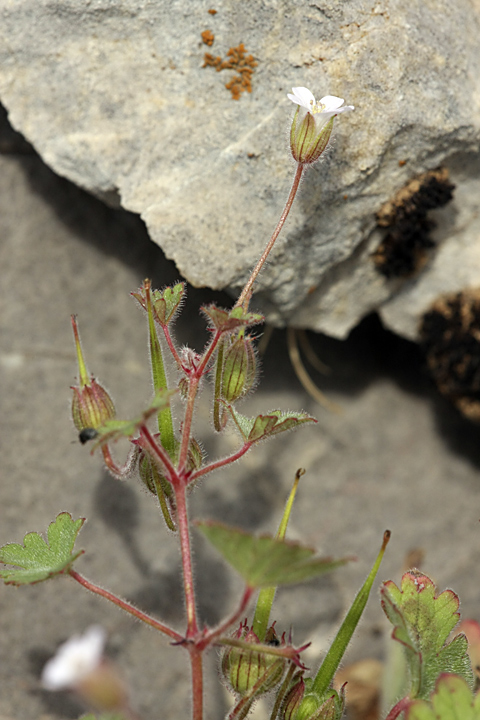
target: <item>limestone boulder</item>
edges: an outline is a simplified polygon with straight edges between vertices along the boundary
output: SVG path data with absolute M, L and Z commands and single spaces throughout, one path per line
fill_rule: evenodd
M 20 3 L 0 2 L 0 96 L 13 126 L 29 140 L 52 169 L 103 199 L 142 215 L 150 235 L 193 285 L 234 290 L 241 286 L 275 226 L 288 193 L 294 166 L 288 148 L 288 131 L 294 108 L 285 95 L 294 86 L 308 86 L 315 95 L 338 94 L 357 109 L 337 119 L 334 140 L 324 159 L 307 172 L 293 210 L 269 264 L 259 280 L 257 302 L 272 323 L 305 326 L 343 338 L 362 316 L 377 308 L 389 326 L 407 337 L 416 337 L 418 317 L 439 293 L 478 283 L 480 268 L 479 222 L 476 207 L 479 189 L 480 87 L 479 6 L 469 0 L 404 3 L 399 1 L 279 0 L 275 2 L 219 0 L 210 6 L 190 0 L 162 3 L 139 0 L 24 0 Z M 407 278 L 385 278 L 373 264 L 372 255 L 385 233 L 376 225 L 376 213 L 387 200 L 418 174 L 440 166 L 448 168 L 456 188 L 453 201 L 439 212 L 434 248 L 418 272 Z

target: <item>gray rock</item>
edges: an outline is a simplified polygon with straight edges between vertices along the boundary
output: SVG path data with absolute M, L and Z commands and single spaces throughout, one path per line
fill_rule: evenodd
M 439 292 L 456 289 L 478 280 L 480 268 L 475 207 L 480 126 L 479 90 L 478 11 L 470 1 L 425 3 L 342 1 L 217 2 L 215 15 L 208 14 L 207 7 L 191 0 L 163 3 L 129 0 L 119 4 L 110 0 L 25 1 L 21 3 L 0 3 L 0 95 L 15 128 L 21 131 L 55 171 L 110 202 L 140 213 L 151 235 L 194 286 L 239 288 L 276 224 L 295 168 L 289 156 L 287 133 L 293 108 L 285 96 L 292 86 L 305 85 L 318 95 L 337 94 L 356 106 L 356 112 L 336 120 L 335 142 L 323 161 L 308 172 L 288 224 L 259 283 L 259 300 L 272 323 L 307 326 L 342 338 L 367 312 L 379 307 L 386 323 L 404 335 L 415 338 L 418 316 Z M 457 189 L 455 201 L 444 211 L 437 237 L 442 246 L 419 275 L 408 281 L 385 280 L 372 266 L 371 254 L 382 238 L 375 226 L 375 211 L 414 175 L 443 164 L 448 166 Z M 251 94 L 244 92 L 236 102 L 225 87 L 235 72 L 203 67 L 204 51 L 226 58 L 228 49 L 242 44 L 255 58 Z M 209 29 L 216 39 L 210 48 L 202 42 L 201 33 Z

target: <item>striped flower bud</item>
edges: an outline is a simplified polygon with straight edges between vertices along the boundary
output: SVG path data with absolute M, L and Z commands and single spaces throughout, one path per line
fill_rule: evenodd
M 75 426 L 80 433 L 88 429 L 90 432 L 94 430 L 115 417 L 115 408 L 112 400 L 107 392 L 88 372 L 83 355 L 75 317 L 72 315 L 72 323 L 75 340 L 79 370 L 79 386 L 70 388 L 73 390 L 72 409 L 72 415 Z M 89 438 L 84 433 L 81 438 L 81 442 L 86 442 Z
M 250 693 L 256 684 L 258 686 L 255 695 L 258 696 L 266 693 L 275 687 L 280 681 L 283 675 L 286 661 L 281 658 L 258 651 L 234 647 L 229 647 L 224 652 L 221 663 L 221 669 L 223 676 L 233 691 L 240 696 Z M 239 628 L 233 638 L 242 640 L 253 645 L 260 643 L 256 634 L 244 623 Z M 275 645 L 272 637 L 271 643 Z
M 251 336 L 243 336 L 243 333 L 237 336 L 225 350 L 222 372 L 221 389 L 221 397 L 228 402 L 234 402 L 248 393 L 255 381 L 256 373 L 256 359 Z

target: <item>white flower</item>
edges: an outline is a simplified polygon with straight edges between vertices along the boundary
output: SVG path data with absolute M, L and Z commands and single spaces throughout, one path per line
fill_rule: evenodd
M 76 686 L 98 668 L 102 659 L 106 636 L 104 629 L 99 626 L 92 626 L 82 635 L 75 635 L 58 648 L 56 655 L 47 662 L 42 673 L 41 681 L 44 688 L 50 690 L 60 690 L 72 688 Z
M 330 118 L 344 111 L 354 110 L 354 106 L 343 106 L 344 100 L 338 97 L 327 95 L 317 102 L 311 91 L 304 87 L 292 88 L 293 94 L 288 93 L 287 96 L 292 102 L 303 108 L 313 115 L 320 114 L 325 122 Z
M 298 163 L 305 165 L 314 163 L 324 151 L 329 141 L 333 129 L 334 117 L 344 111 L 353 110 L 354 106 L 343 106 L 344 100 L 334 96 L 326 96 L 317 102 L 310 90 L 304 87 L 292 88 L 293 94 L 287 94 L 288 98 L 298 106 L 292 124 L 290 135 L 290 145 L 293 157 Z

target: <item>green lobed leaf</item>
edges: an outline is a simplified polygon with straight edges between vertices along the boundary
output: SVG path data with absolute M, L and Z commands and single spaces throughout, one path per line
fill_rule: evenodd
M 242 307 L 236 307 L 231 310 L 226 310 L 219 308 L 212 304 L 201 309 L 212 323 L 216 330 L 223 332 L 228 332 L 237 328 L 251 326 L 263 323 L 265 319 L 262 315 L 245 311 Z
M 76 538 L 85 521 L 84 517 L 74 521 L 69 513 L 63 512 L 58 515 L 55 521 L 50 524 L 47 531 L 48 544 L 38 533 L 32 532 L 24 536 L 24 545 L 13 543 L 7 544 L 0 548 L 0 562 L 7 565 L 18 566 L 13 569 L 0 570 L 0 575 L 6 584 L 20 585 L 37 583 L 68 571 L 73 563 L 84 551 L 80 550 L 74 554 L 72 552 Z
M 245 442 L 253 443 L 295 428 L 302 424 L 311 422 L 317 423 L 316 419 L 306 413 L 284 412 L 277 410 L 270 411 L 268 414 L 260 415 L 255 418 L 249 418 L 237 412 L 232 406 L 228 405 L 227 407 L 233 419 Z
M 427 699 L 433 690 L 438 676 L 442 673 L 454 672 L 462 676 L 473 687 L 473 675 L 467 650 L 468 644 L 465 635 L 459 635 L 446 645 L 447 638 L 458 622 L 460 615 L 458 611 L 459 601 L 454 591 L 446 590 L 437 596 L 435 585 L 428 577 L 417 571 L 412 570 L 402 576 L 401 590 L 391 581 L 384 584 L 381 590 L 381 604 L 387 616 L 394 626 L 392 637 L 404 646 L 410 672 L 411 684 L 410 696 Z
M 438 678 L 434 692 L 431 697 L 429 703 L 425 700 L 416 700 L 411 703 L 406 713 L 406 720 L 480 720 L 480 695 L 474 695 L 465 680 L 459 676 L 445 673 Z
M 205 521 L 197 523 L 197 527 L 222 555 L 225 559 L 243 578 L 249 587 L 264 587 L 300 583 L 318 576 L 345 564 L 350 558 L 335 560 L 328 558 L 316 558 L 314 549 L 295 542 L 277 539 L 270 536 L 257 537 L 236 528 L 229 527 L 221 523 Z

